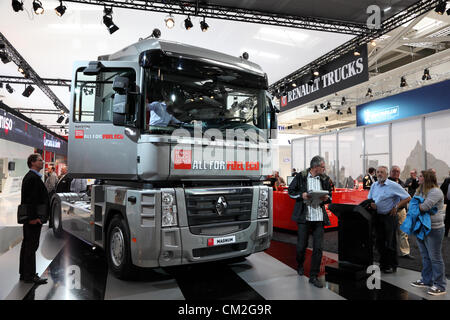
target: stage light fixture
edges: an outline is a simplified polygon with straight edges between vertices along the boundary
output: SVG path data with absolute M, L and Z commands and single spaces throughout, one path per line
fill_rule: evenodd
M 371 46 L 376 47 L 377 44 L 375 40 L 371 40 L 370 42 Z
M 0 82 L 0 89 L 3 88 L 3 82 Z
M 318 113 L 319 111 L 317 105 L 315 106 L 314 107 L 313 113 L 317 113 L 316 112 Z
M 120 28 L 118 27 L 113 22 L 112 15 L 113 11 L 112 8 L 106 8 L 105 6 L 104 11 L 103 22 L 108 29 L 109 33 L 112 34 L 118 30 Z
M 60 115 L 57 120 L 56 122 L 58 123 L 62 123 L 64 119 L 64 115 Z
M 366 94 L 366 97 L 373 97 L 372 91 L 371 88 L 368 88 L 368 90 Z
M 11 94 L 14 92 L 14 89 L 8 84 L 7 83 L 5 87 L 7 91 Z
M 169 16 L 167 16 L 164 20 L 167 28 L 171 29 L 175 26 L 175 22 L 174 18 L 170 13 Z
M 186 30 L 190 30 L 193 26 L 193 24 L 190 18 L 190 16 L 189 16 L 184 20 L 185 28 Z
M 61 0 L 60 1 L 60 5 L 57 7 L 55 9 L 56 14 L 60 17 L 64 14 L 66 10 L 66 6 L 64 6 Z
M 356 50 L 354 52 L 354 56 L 360 56 L 360 52 Z
M 317 69 L 313 69 L 312 72 L 312 73 L 314 77 L 318 77 L 320 74 L 318 70 Z
M 32 94 L 35 89 L 30 85 L 26 87 L 22 94 L 24 97 L 28 97 Z
M 336 112 L 337 115 L 342 115 L 342 112 L 338 109 Z
M 325 107 L 325 106 L 322 102 L 320 105 L 321 110 L 322 109 L 326 108 Z
M 37 14 L 43 14 L 44 12 L 44 7 L 43 9 L 42 4 L 40 0 L 34 0 L 33 3 L 33 9 L 35 13 L 35 14 L 39 15 Z
M 341 105 L 345 105 L 346 104 L 346 100 L 344 96 L 343 98 L 342 96 Z
M 291 84 L 291 86 L 295 88 L 296 86 L 297 88 L 297 84 L 294 80 Z
M 425 69 L 424 72 L 423 77 L 422 75 L 422 80 L 431 80 L 431 75 L 430 77 L 429 69 Z
M 325 110 L 327 110 L 331 109 L 331 103 L 329 102 L 327 102 L 327 104 L 325 108 Z
M 69 122 L 69 117 L 67 117 L 65 121 L 65 124 L 68 124 Z
M 347 112 L 347 114 L 352 114 L 352 112 L 351 107 L 348 107 Z
M 437 6 L 435 9 L 435 12 L 439 14 L 439 15 L 443 15 L 446 9 L 446 1 L 441 1 Z
M 312 86 L 313 84 L 314 86 L 314 78 L 312 78 L 308 81 L 308 85 Z
M 401 80 L 400 87 L 404 87 L 407 86 L 407 83 L 405 78 L 403 77 L 401 77 Z
M 156 38 L 160 38 L 161 34 L 161 31 L 159 29 L 155 28 L 152 32 L 151 37 L 158 39 Z
M 12 0 L 12 7 L 15 12 L 23 11 L 23 2 L 18 0 Z
M 200 22 L 200 25 L 202 32 L 206 32 L 208 30 L 209 26 L 206 22 L 205 19 L 205 17 L 203 17 L 203 21 Z
M 0 57 L 1 61 L 5 64 L 9 63 L 12 60 L 8 57 L 10 56 L 5 52 L 0 52 Z

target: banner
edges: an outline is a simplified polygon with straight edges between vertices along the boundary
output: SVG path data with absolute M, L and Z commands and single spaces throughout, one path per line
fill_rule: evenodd
M 408 91 L 392 96 L 373 101 L 357 106 L 356 111 L 357 126 L 362 126 L 372 124 L 392 121 L 443 110 L 450 109 L 450 80 L 437 83 Z
M 297 87 L 289 87 L 286 95 L 282 96 L 280 100 L 281 112 L 283 112 L 317 99 L 359 84 L 368 80 L 368 69 L 367 46 L 363 45 L 358 48 L 359 56 L 355 56 L 353 51 L 342 56 L 321 67 L 319 76 L 314 78 L 312 84 L 308 84 L 312 78 L 312 74 L 306 75 L 297 80 Z
M 67 154 L 67 142 L 42 130 L 15 116 L 0 108 L 0 139 L 3 139 L 14 142 L 55 153 L 65 155 Z

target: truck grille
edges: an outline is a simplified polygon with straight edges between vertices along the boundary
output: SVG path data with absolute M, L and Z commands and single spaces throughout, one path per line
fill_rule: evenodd
M 194 226 L 205 225 L 214 226 L 212 225 L 225 223 L 230 226 L 229 222 L 234 222 L 238 225 L 245 221 L 250 221 L 251 215 L 253 196 L 253 188 L 248 187 L 233 189 L 185 189 L 186 202 L 186 206 L 188 217 L 188 223 L 190 227 Z M 226 208 L 220 215 L 216 208 L 219 198 L 226 201 Z M 191 227 L 191 232 L 194 230 Z

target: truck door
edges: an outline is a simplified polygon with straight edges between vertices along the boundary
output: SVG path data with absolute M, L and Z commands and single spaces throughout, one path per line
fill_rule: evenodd
M 136 179 L 137 163 L 137 149 L 139 101 L 140 85 L 140 68 L 137 62 L 109 61 L 100 61 L 96 62 L 75 62 L 71 92 L 71 101 L 69 135 L 68 160 L 69 173 L 75 177 L 79 177 L 119 179 Z M 126 106 L 128 111 L 127 118 L 124 126 L 114 126 L 113 121 L 113 104 L 114 98 L 117 94 L 113 88 L 113 83 L 116 76 L 128 79 L 129 87 L 126 91 L 131 93 Z

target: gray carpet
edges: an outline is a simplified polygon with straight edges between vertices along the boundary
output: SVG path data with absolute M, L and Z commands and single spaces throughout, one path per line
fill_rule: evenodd
M 421 271 L 422 267 L 422 263 L 420 254 L 415 237 L 411 236 L 409 240 L 411 251 L 411 255 L 416 258 L 412 260 L 403 258 L 399 258 L 399 267 L 417 271 Z M 323 250 L 329 252 L 338 253 L 338 231 L 326 231 L 324 237 Z M 273 239 L 279 241 L 294 244 L 296 244 L 297 240 L 296 232 L 282 230 L 280 229 L 274 229 L 274 234 Z M 443 256 L 445 265 L 445 269 L 447 278 L 450 278 L 450 237 L 444 237 L 443 244 Z M 379 259 L 378 252 L 374 248 L 374 259 L 377 263 Z M 312 239 L 310 236 L 308 248 L 312 248 Z

